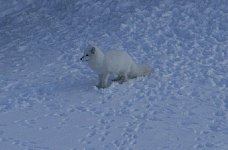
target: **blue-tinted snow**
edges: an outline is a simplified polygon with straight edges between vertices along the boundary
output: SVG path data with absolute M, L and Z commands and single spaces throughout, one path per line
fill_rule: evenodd
M 0 7 L 0 149 L 9 150 L 68 150 L 85 149 L 110 150 L 115 149 L 152 150 L 174 150 L 179 149 L 190 150 L 194 149 L 199 150 L 228 150 L 228 53 L 228 0 L 208 0 L 196 1 L 190 0 L 134 1 L 110 0 L 104 1 L 82 0 L 78 1 L 68 0 L 23 0 L 19 1 L 15 0 L 2 1 Z M 154 73 L 150 77 L 135 79 L 121 85 L 114 83 L 109 88 L 98 90 L 95 86 L 97 81 L 96 76 L 85 64 L 79 61 L 84 49 L 90 43 L 96 45 L 105 51 L 112 49 L 119 49 L 126 50 L 137 62 L 146 63 L 154 69 Z

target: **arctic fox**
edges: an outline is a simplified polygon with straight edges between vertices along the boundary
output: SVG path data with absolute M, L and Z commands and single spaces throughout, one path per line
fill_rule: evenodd
M 110 51 L 104 54 L 101 50 L 95 47 L 90 47 L 84 51 L 84 55 L 82 56 L 80 60 L 85 61 L 86 61 L 93 71 L 95 71 L 99 76 L 99 81 L 97 87 L 100 88 L 104 88 L 108 86 L 108 81 L 110 74 L 114 74 L 118 76 L 114 81 L 119 81 L 117 82 L 122 83 L 126 81 L 130 78 L 135 78 L 139 76 L 145 76 L 150 74 L 151 73 L 151 69 L 147 66 L 146 65 L 136 64 L 128 53 L 124 51 Z

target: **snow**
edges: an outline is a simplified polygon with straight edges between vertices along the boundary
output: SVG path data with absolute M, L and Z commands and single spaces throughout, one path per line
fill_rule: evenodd
M 76 1 L 70 0 L 24 0 L 20 1 L 14 0 L 1 1 L 0 10 L 0 149 L 7 150 L 89 150 L 93 149 L 100 150 L 126 150 L 173 150 L 177 149 L 192 150 L 228 150 L 228 144 L 228 44 L 228 1 L 224 0 L 186 1 L 168 0 L 154 1 L 143 1 L 137 0 L 133 1 L 109 0 L 105 1 L 85 0 Z M 132 80 L 123 84 L 114 83 L 106 89 L 99 89 L 95 87 L 97 80 L 96 74 L 90 70 L 88 66 L 79 60 L 89 42 L 104 50 L 119 49 L 127 51 L 137 62 L 148 64 L 155 71 L 151 76 Z

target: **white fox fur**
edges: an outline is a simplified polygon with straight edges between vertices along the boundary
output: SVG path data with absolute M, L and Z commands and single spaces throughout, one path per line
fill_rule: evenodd
M 128 80 L 130 78 L 136 78 L 136 77 L 149 75 L 151 73 L 151 69 L 147 66 L 146 65 L 136 64 L 128 53 L 124 51 L 108 51 L 108 52 L 104 54 L 100 49 L 93 47 L 89 47 L 91 48 L 86 49 L 82 58 L 81 59 L 82 61 L 86 61 L 93 71 L 94 70 L 99 76 L 99 81 L 97 87 L 102 88 L 104 88 L 108 86 L 108 81 L 110 74 L 114 74 L 118 75 L 117 79 L 115 79 L 121 83 Z

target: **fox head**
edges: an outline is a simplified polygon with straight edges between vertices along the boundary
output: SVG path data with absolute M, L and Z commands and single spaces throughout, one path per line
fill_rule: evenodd
M 91 47 L 89 48 L 84 51 L 84 55 L 79 59 L 82 61 L 88 61 L 96 57 L 96 51 L 97 51 L 95 47 Z

